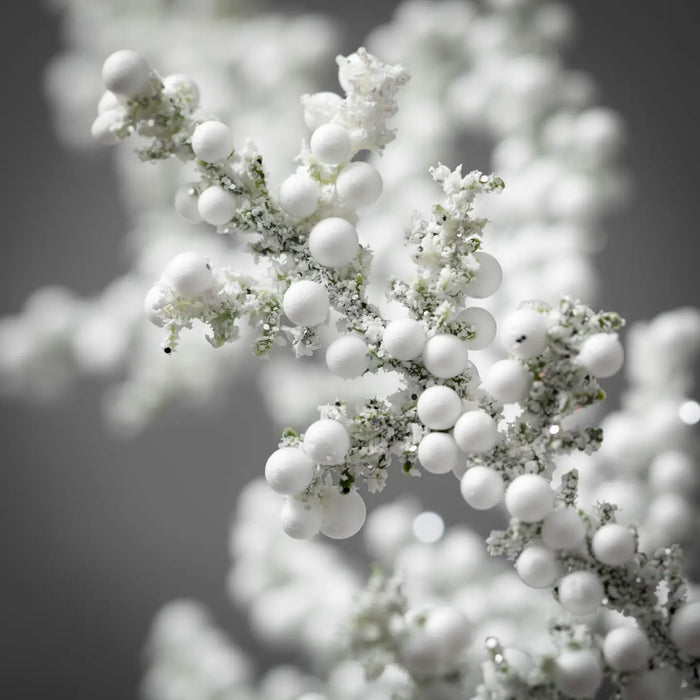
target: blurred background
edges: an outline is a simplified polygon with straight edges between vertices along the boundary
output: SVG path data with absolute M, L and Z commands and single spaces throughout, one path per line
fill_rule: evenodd
M 171 409 L 135 440 L 121 442 L 105 430 L 99 411 L 101 383 L 84 381 L 52 404 L 2 402 L 3 486 L 0 492 L 0 545 L 3 556 L 0 596 L 4 649 L 0 663 L 0 698 L 92 698 L 113 700 L 136 697 L 142 647 L 153 612 L 172 598 L 185 596 L 204 600 L 220 622 L 266 667 L 274 660 L 248 637 L 243 614 L 230 608 L 225 591 L 228 527 L 237 492 L 247 480 L 262 473 L 264 462 L 277 440 L 253 386 L 240 381 L 217 405 L 204 410 Z M 697 304 L 699 131 L 697 7 L 681 0 L 660 4 L 618 0 L 604 4 L 572 2 L 577 20 L 577 39 L 567 63 L 592 75 L 600 89 L 602 103 L 620 112 L 628 129 L 627 159 L 635 186 L 627 206 L 607 222 L 609 245 L 597 262 L 604 283 L 600 304 L 634 321 L 683 304 Z M 0 24 L 4 95 L 2 119 L 4 173 L 4 254 L 0 259 L 0 315 L 15 313 L 32 290 L 41 285 L 62 283 L 82 295 L 96 292 L 128 265 L 121 245 L 125 224 L 106 148 L 82 153 L 62 148 L 54 134 L 42 83 L 45 66 L 61 47 L 60 13 L 50 5 L 30 0 L 5 9 L 5 21 Z M 372 27 L 389 19 L 396 2 L 280 2 L 275 4 L 291 12 L 313 9 L 341 19 L 343 52 L 353 51 Z M 463 518 L 463 505 L 456 490 L 440 488 L 435 477 L 394 487 L 398 490 L 420 487 L 425 507 L 441 511 L 449 524 Z

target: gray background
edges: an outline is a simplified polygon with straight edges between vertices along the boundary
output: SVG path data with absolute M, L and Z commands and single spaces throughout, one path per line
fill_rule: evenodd
M 243 615 L 232 610 L 225 597 L 228 523 L 238 488 L 261 469 L 276 440 L 251 387 L 243 387 L 246 408 L 233 396 L 210 413 L 173 409 L 134 442 L 115 442 L 101 426 L 99 410 L 100 385 L 86 381 L 54 405 L 1 404 L 3 458 L 0 494 L 0 639 L 0 698 L 93 698 L 121 700 L 136 697 L 141 648 L 151 616 L 160 605 L 179 595 L 205 600 L 220 621 L 257 654 L 263 667 L 275 659 L 247 641 Z M 649 317 L 667 308 L 697 302 L 697 225 L 700 218 L 697 171 L 699 135 L 697 4 L 683 0 L 651 2 L 614 0 L 575 3 L 580 37 L 568 63 L 592 73 L 601 89 L 603 103 L 621 111 L 630 132 L 628 159 L 637 188 L 627 209 L 609 222 L 610 244 L 599 264 L 605 284 L 602 306 L 615 309 L 631 320 Z M 34 1 L 6 4 L 0 44 L 3 94 L 2 125 L 4 254 L 0 258 L 0 314 L 16 313 L 27 294 L 41 284 L 62 283 L 83 294 L 97 291 L 125 265 L 121 246 L 122 222 L 106 153 L 70 154 L 55 142 L 41 88 L 42 69 L 59 47 L 57 20 Z M 394 3 L 386 0 L 334 3 L 311 1 L 280 5 L 317 9 L 343 16 L 345 31 L 343 50 L 352 50 L 371 26 L 389 17 Z M 446 513 L 455 523 L 464 512 L 455 493 L 437 478 L 419 481 L 426 505 Z

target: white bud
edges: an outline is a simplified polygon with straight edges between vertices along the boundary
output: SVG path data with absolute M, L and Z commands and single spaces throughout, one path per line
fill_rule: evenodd
M 366 162 L 358 161 L 347 164 L 339 173 L 336 180 L 336 189 L 339 196 L 351 206 L 358 209 L 373 204 L 379 197 L 382 191 L 383 183 L 381 176 L 375 167 Z
M 677 646 L 681 653 L 694 658 L 700 657 L 700 600 L 683 605 L 673 616 L 670 626 L 670 637 L 672 642 Z
M 634 556 L 636 549 L 634 538 L 631 532 L 625 527 L 616 523 L 609 523 L 599 528 L 595 533 L 592 539 L 592 550 L 595 557 L 601 562 L 609 566 L 622 566 L 630 561 Z
M 589 571 L 578 571 L 567 574 L 559 581 L 558 588 L 559 601 L 566 610 L 577 615 L 591 614 L 597 611 L 601 605 L 604 594 L 603 586 L 598 575 Z
M 545 547 L 538 545 L 529 545 L 520 554 L 515 565 L 516 571 L 525 584 L 535 588 L 545 588 L 552 585 L 559 575 L 559 567 L 553 552 Z
M 315 326 L 323 322 L 329 314 L 329 301 L 327 289 L 320 283 L 308 280 L 301 280 L 291 284 L 285 293 L 283 299 L 283 310 L 287 317 L 295 324 L 301 326 Z
M 323 518 L 321 526 L 321 532 L 328 537 L 335 539 L 346 539 L 356 534 L 362 527 L 366 518 L 366 508 L 364 500 L 356 490 L 345 495 L 334 489 L 324 495 L 323 504 Z
M 481 384 L 482 388 L 500 403 L 512 403 L 520 401 L 527 393 L 531 383 L 531 376 L 525 367 L 517 360 L 510 358 L 495 363 L 484 373 Z
M 222 225 L 230 221 L 234 216 L 237 206 L 237 198 L 233 193 L 220 187 L 215 185 L 207 188 L 199 195 L 197 206 L 198 213 L 202 220 L 211 225 L 218 226 Z
M 624 361 L 624 350 L 616 334 L 600 333 L 587 338 L 582 345 L 577 358 L 579 364 L 596 377 L 603 378 L 612 376 L 620 370 Z
M 179 295 L 186 298 L 198 297 L 208 290 L 213 280 L 211 268 L 207 260 L 197 253 L 191 251 L 178 254 L 165 268 L 162 279 L 167 284 Z
M 318 222 L 311 230 L 308 241 L 309 250 L 313 258 L 323 266 L 334 268 L 342 267 L 350 263 L 357 255 L 359 251 L 359 241 L 356 229 L 345 219 L 338 217 L 329 217 Z
M 425 345 L 426 340 L 424 328 L 418 321 L 411 319 L 398 319 L 388 323 L 384 331 L 382 339 L 382 349 L 395 359 L 402 361 L 413 360 L 421 354 Z
M 560 508 L 547 515 L 542 523 L 541 536 L 546 546 L 554 550 L 563 549 L 574 549 L 581 545 L 585 538 L 586 530 L 583 522 L 575 510 L 570 508 Z
M 522 308 L 507 316 L 502 324 L 500 337 L 504 347 L 510 353 L 522 359 L 526 359 L 541 354 L 547 348 L 547 334 L 548 322 L 545 316 L 529 308 Z
M 368 369 L 369 363 L 368 346 L 363 339 L 355 335 L 345 335 L 333 341 L 327 349 L 325 358 L 328 368 L 336 375 L 342 378 L 348 379 L 360 376 Z
M 194 154 L 200 159 L 208 163 L 217 163 L 222 161 L 229 157 L 233 150 L 233 136 L 230 128 L 226 125 L 219 121 L 212 120 L 204 122 L 196 127 L 193 133 L 191 141 Z
M 448 433 L 436 432 L 431 432 L 422 438 L 418 446 L 417 456 L 420 463 L 426 471 L 435 474 L 444 474 L 456 468 L 459 462 L 461 456 L 458 448 L 452 436 Z
M 545 478 L 536 474 L 524 474 L 515 478 L 507 488 L 505 496 L 506 508 L 512 516 L 526 523 L 534 523 L 542 520 L 552 512 L 554 504 L 554 493 Z
M 334 123 L 320 125 L 313 133 L 310 140 L 310 148 L 314 157 L 321 162 L 330 165 L 337 165 L 346 162 L 351 154 L 351 150 L 352 146 L 349 132 L 343 127 Z
M 290 447 L 283 447 L 274 452 L 267 460 L 265 468 L 265 478 L 272 489 L 276 492 L 283 495 L 292 495 L 304 491 L 310 484 L 314 475 L 314 469 L 312 460 L 305 452 L 298 448 Z
M 426 369 L 436 377 L 446 379 L 456 376 L 464 372 L 468 366 L 468 352 L 465 344 L 457 336 L 450 334 L 438 334 L 427 340 L 423 352 L 423 359 Z
M 487 510 L 493 508 L 502 501 L 505 489 L 503 480 L 500 474 L 494 470 L 480 465 L 469 468 L 461 478 L 460 487 L 461 493 L 465 501 L 472 507 L 478 510 Z
M 457 320 L 461 323 L 467 323 L 475 334 L 473 339 L 463 341 L 469 350 L 482 350 L 489 346 L 495 338 L 497 330 L 496 322 L 491 313 L 480 307 L 470 307 L 459 313 Z
M 175 209 L 178 215 L 185 220 L 195 224 L 203 220 L 199 212 L 198 205 L 198 198 L 192 184 L 185 184 L 176 191 L 174 202 Z
M 422 423 L 433 430 L 443 430 L 452 428 L 462 412 L 462 402 L 458 394 L 452 389 L 446 386 L 436 385 L 429 388 L 422 392 L 417 401 L 417 410 L 418 416 Z
M 119 108 L 114 108 L 101 113 L 96 117 L 91 126 L 91 135 L 94 140 L 103 145 L 110 146 L 114 145 L 121 140 L 115 131 L 125 126 L 125 114 L 123 109 Z
M 651 654 L 651 648 L 646 634 L 638 628 L 624 625 L 613 629 L 606 635 L 603 645 L 603 654 L 607 663 L 615 670 L 625 672 L 638 671 L 646 667 Z
M 480 409 L 466 412 L 459 417 L 454 427 L 454 438 L 460 448 L 463 452 L 480 454 L 488 452 L 498 443 L 500 436 L 498 432 L 496 421 L 486 412 Z
M 320 505 L 314 502 L 306 502 L 293 497 L 288 497 L 285 501 L 280 515 L 282 527 L 285 533 L 289 536 L 295 539 L 309 539 L 319 532 L 322 520 L 322 513 Z
M 185 74 L 171 74 L 163 78 L 163 96 L 168 99 L 175 100 L 185 105 L 190 111 L 195 109 L 198 105 L 200 96 L 197 84 Z
M 649 468 L 649 482 L 653 491 L 670 492 L 683 495 L 692 491 L 697 486 L 697 476 L 693 458 L 686 453 L 674 450 L 661 453 L 654 458 Z
M 313 131 L 319 127 L 331 121 L 336 115 L 342 106 L 343 98 L 339 95 L 335 93 L 326 91 L 317 93 L 304 97 L 304 120 L 308 128 Z
M 157 313 L 167 302 L 168 295 L 167 290 L 161 283 L 157 283 L 149 290 L 144 300 L 144 310 L 148 320 L 156 326 L 160 327 L 164 324 Z
M 321 419 L 311 424 L 306 431 L 303 442 L 303 449 L 316 464 L 333 465 L 342 464 L 350 448 L 350 438 L 347 430 L 343 424 L 338 421 L 329 419 Z
M 491 296 L 497 291 L 501 284 L 502 280 L 502 269 L 496 258 L 489 254 L 478 250 L 474 255 L 480 265 L 474 276 L 465 289 L 466 294 L 470 297 L 479 299 Z
M 593 698 L 603 681 L 603 673 L 600 661 L 595 653 L 591 649 L 566 650 L 557 657 L 555 668 L 555 683 L 557 688 L 561 693 L 570 698 Z
M 114 52 L 106 59 L 102 69 L 102 77 L 105 87 L 116 94 L 132 97 L 140 92 L 149 83 L 149 68 L 142 56 L 135 51 L 126 49 Z
M 319 184 L 306 173 L 295 173 L 284 180 L 280 187 L 279 198 L 280 205 L 284 212 L 295 218 L 302 219 L 309 217 L 316 211 L 321 193 Z

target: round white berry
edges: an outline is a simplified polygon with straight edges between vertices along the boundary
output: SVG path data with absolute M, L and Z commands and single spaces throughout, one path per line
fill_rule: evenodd
M 161 327 L 163 322 L 157 313 L 167 304 L 168 291 L 161 283 L 156 283 L 148 292 L 144 300 L 144 310 L 148 320 L 156 326 Z
M 491 450 L 499 440 L 499 435 L 496 421 L 487 413 L 481 409 L 467 411 L 458 418 L 454 427 L 454 438 L 461 450 L 466 453 L 485 453 Z
M 465 501 L 472 507 L 478 510 L 487 510 L 493 508 L 502 501 L 505 489 L 503 480 L 500 474 L 494 470 L 484 466 L 475 466 L 468 469 L 461 478 L 460 487 L 461 493 Z
M 195 224 L 203 220 L 199 212 L 198 203 L 198 198 L 192 184 L 185 184 L 176 191 L 174 202 L 175 209 L 178 215 L 185 220 Z
M 603 681 L 603 673 L 601 664 L 595 652 L 589 649 L 566 650 L 557 657 L 555 667 L 555 683 L 557 688 L 561 693 L 570 698 L 593 698 Z
M 237 206 L 237 198 L 233 193 L 218 186 L 210 186 L 203 191 L 199 196 L 197 204 L 198 213 L 202 220 L 211 225 L 218 226 L 222 225 L 230 221 L 235 213 Z
M 295 173 L 284 180 L 280 187 L 279 196 L 279 203 L 284 212 L 293 217 L 301 219 L 309 217 L 316 211 L 321 193 L 319 184 L 306 173 Z
M 582 345 L 577 358 L 579 364 L 596 377 L 603 378 L 612 376 L 620 370 L 624 361 L 624 350 L 616 334 L 600 333 L 587 338 Z
M 344 99 L 336 93 L 325 91 L 312 94 L 304 98 L 304 120 L 308 128 L 313 131 L 319 127 L 331 121 L 336 115 L 341 107 Z
M 500 403 L 512 403 L 520 401 L 527 393 L 531 383 L 531 377 L 528 371 L 518 360 L 510 358 L 495 363 L 483 374 L 481 385 L 484 390 Z
M 163 274 L 163 281 L 167 284 L 179 295 L 186 298 L 192 298 L 200 296 L 209 289 L 213 280 L 211 268 L 207 260 L 196 252 L 189 251 L 179 254 L 168 263 Z
M 537 588 L 545 588 L 552 585 L 559 575 L 559 569 L 557 561 L 552 551 L 543 546 L 537 545 L 529 545 L 522 551 L 517 560 L 515 566 L 516 570 L 523 582 L 532 587 Z
M 542 523 L 541 536 L 546 546 L 554 550 L 563 549 L 574 549 L 581 545 L 585 538 L 586 531 L 584 523 L 574 509 L 562 508 L 554 511 L 547 515 Z
M 349 132 L 343 127 L 334 123 L 320 125 L 313 133 L 310 140 L 310 148 L 314 157 L 321 162 L 330 165 L 336 165 L 346 162 L 350 156 L 352 146 Z
M 233 150 L 233 136 L 230 128 L 226 125 L 219 121 L 212 120 L 204 122 L 196 127 L 193 133 L 191 141 L 194 154 L 200 159 L 208 163 L 217 163 L 224 160 L 230 156 Z
M 466 293 L 469 297 L 481 299 L 491 296 L 497 291 L 501 284 L 502 280 L 502 269 L 496 258 L 489 254 L 478 250 L 474 255 L 479 264 L 479 269 L 475 272 L 474 276 L 465 289 Z
M 423 352 L 423 359 L 425 367 L 430 373 L 439 378 L 447 379 L 458 375 L 465 371 L 468 366 L 468 352 L 465 343 L 453 334 L 438 334 L 427 340 Z
M 542 520 L 552 512 L 554 504 L 554 493 L 545 478 L 536 474 L 524 474 L 515 478 L 507 488 L 505 496 L 505 504 L 510 515 L 526 523 L 534 523 Z
M 418 446 L 417 455 L 420 463 L 426 471 L 435 474 L 444 474 L 456 468 L 460 459 L 460 452 L 452 436 L 448 433 L 436 432 L 431 432 L 422 438 Z
M 97 106 L 98 115 L 110 110 L 123 108 L 126 101 L 123 96 L 118 95 L 107 89 L 101 96 Z
M 656 495 L 648 506 L 647 517 L 647 526 L 653 529 L 656 535 L 660 537 L 666 544 L 686 539 L 693 531 L 696 518 L 696 511 L 687 499 L 687 495 L 666 492 Z
M 366 518 L 366 506 L 364 500 L 356 490 L 344 495 L 336 490 L 332 490 L 323 497 L 323 518 L 320 530 L 322 534 L 334 539 L 346 539 L 356 534 L 362 527 Z
M 114 52 L 105 60 L 102 70 L 102 77 L 105 87 L 116 94 L 132 97 L 146 87 L 149 81 L 149 68 L 143 57 L 135 51 L 126 49 Z
M 292 447 L 283 447 L 274 452 L 267 460 L 265 468 L 265 478 L 272 489 L 276 492 L 283 495 L 292 495 L 304 491 L 312 481 L 314 474 L 314 469 L 312 460 L 305 452 L 298 448 Z
M 676 493 L 681 495 L 686 494 L 694 489 L 697 483 L 697 477 L 694 459 L 688 454 L 680 451 L 672 450 L 657 455 L 652 461 L 649 468 L 649 480 L 652 490 L 656 491 Z
M 398 319 L 388 323 L 384 331 L 382 339 L 382 349 L 395 359 L 402 361 L 413 360 L 421 354 L 425 345 L 426 340 L 424 328 L 418 321 L 411 319 Z
M 500 335 L 503 345 L 508 352 L 520 358 L 525 359 L 541 354 L 547 348 L 547 333 L 548 323 L 546 317 L 529 308 L 522 308 L 507 316 L 503 322 Z
M 636 627 L 624 625 L 613 629 L 606 635 L 603 645 L 603 654 L 607 663 L 615 670 L 625 672 L 638 671 L 645 668 L 651 655 L 651 649 L 647 635 L 643 631 Z
M 429 610 L 427 616 L 424 627 L 425 632 L 434 642 L 448 659 L 454 658 L 462 652 L 470 640 L 471 634 L 469 621 L 462 611 L 452 605 L 438 605 Z
M 114 145 L 120 141 L 120 137 L 115 132 L 124 125 L 124 111 L 120 107 L 102 112 L 96 117 L 91 126 L 91 135 L 94 140 L 103 145 L 108 146 Z
M 634 556 L 636 549 L 634 537 L 628 528 L 616 523 L 609 523 L 599 528 L 595 533 L 592 539 L 592 550 L 595 557 L 601 562 L 609 566 L 621 566 L 629 562 Z
M 695 658 L 700 657 L 700 601 L 695 601 L 684 605 L 673 615 L 670 626 L 670 636 L 671 640 L 683 654 Z
M 445 386 L 437 385 L 428 388 L 422 392 L 417 401 L 417 409 L 418 417 L 424 425 L 434 430 L 444 430 L 453 427 L 462 412 L 462 403 L 458 394 L 452 389 Z
M 333 341 L 327 349 L 325 358 L 328 367 L 332 373 L 342 378 L 348 379 L 360 376 L 367 370 L 369 363 L 368 346 L 363 339 L 355 335 L 345 335 Z
M 301 280 L 291 284 L 283 296 L 283 310 L 287 317 L 295 324 L 301 326 L 315 326 L 323 322 L 328 316 L 330 307 L 328 293 L 325 287 L 320 283 L 308 280 Z
M 282 527 L 285 533 L 289 536 L 295 539 L 308 539 L 318 533 L 320 529 L 322 520 L 322 511 L 320 505 L 314 502 L 306 502 L 293 497 L 288 497 L 285 501 L 280 516 Z
M 383 183 L 381 176 L 375 167 L 366 162 L 358 161 L 347 164 L 339 173 L 336 180 L 336 191 L 343 200 L 353 207 L 358 209 L 373 204 L 379 197 L 382 191 Z
M 310 252 L 313 258 L 323 266 L 334 268 L 342 267 L 350 263 L 357 255 L 359 251 L 359 241 L 356 229 L 345 219 L 338 217 L 330 217 L 322 220 L 315 225 L 310 232 L 308 242 Z
M 567 574 L 559 581 L 558 588 L 559 601 L 566 610 L 577 615 L 592 614 L 598 610 L 604 597 L 604 588 L 598 575 L 588 571 L 578 571 Z
M 464 341 L 467 348 L 476 351 L 484 349 L 490 345 L 496 336 L 497 328 L 496 322 L 491 313 L 480 307 L 471 307 L 460 312 L 457 319 L 460 323 L 467 323 L 475 334 L 473 339 Z
M 326 465 L 335 465 L 343 463 L 350 447 L 350 438 L 347 430 L 343 424 L 338 421 L 330 419 L 320 419 L 309 426 L 306 431 L 303 442 L 303 449 L 315 463 Z

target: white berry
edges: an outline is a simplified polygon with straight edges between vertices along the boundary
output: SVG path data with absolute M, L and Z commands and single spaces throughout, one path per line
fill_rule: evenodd
M 670 626 L 670 638 L 683 654 L 695 658 L 700 657 L 700 600 L 683 605 L 673 616 Z
M 197 206 L 198 213 L 202 220 L 211 225 L 218 226 L 222 225 L 230 221 L 235 213 L 237 206 L 237 198 L 233 193 L 220 187 L 215 185 L 207 188 L 199 195 Z
M 383 183 L 381 176 L 375 167 L 366 162 L 358 161 L 347 164 L 340 172 L 336 180 L 336 191 L 343 200 L 353 207 L 358 209 L 373 204 L 379 197 L 382 191 Z
M 149 68 L 143 57 L 135 51 L 126 49 L 117 51 L 109 56 L 104 62 L 102 70 L 102 77 L 105 87 L 116 94 L 132 97 L 146 87 L 149 81 Z
M 468 366 L 468 352 L 465 343 L 453 334 L 438 334 L 427 340 L 423 352 L 423 359 L 426 369 L 436 377 L 446 379 L 456 376 L 464 372 Z
M 469 297 L 481 299 L 491 296 L 497 291 L 501 284 L 502 280 L 502 269 L 496 258 L 489 254 L 481 251 L 477 251 L 474 256 L 479 263 L 479 269 L 475 272 L 474 276 L 467 286 L 465 291 Z
M 345 379 L 357 377 L 365 372 L 369 366 L 368 346 L 362 338 L 354 335 L 345 335 L 333 341 L 327 349 L 325 358 L 328 367 L 333 374 Z
M 498 432 L 496 421 L 487 413 L 483 409 L 467 411 L 459 417 L 454 427 L 454 438 L 461 450 L 466 453 L 474 453 L 479 454 L 488 452 L 498 443 L 500 436 Z
M 167 289 L 160 283 L 156 283 L 148 292 L 144 300 L 144 310 L 148 320 L 156 326 L 161 327 L 163 322 L 157 313 L 166 305 L 168 296 Z
M 566 650 L 557 657 L 555 667 L 555 683 L 557 688 L 561 693 L 570 698 L 593 698 L 603 681 L 603 673 L 601 664 L 595 652 L 589 649 Z
M 320 529 L 322 520 L 322 511 L 319 504 L 312 502 L 305 502 L 293 497 L 288 497 L 283 506 L 280 516 L 282 528 L 287 535 L 295 539 L 308 539 L 318 533 Z
M 495 399 L 502 403 L 512 403 L 517 402 L 524 398 L 531 384 L 531 376 L 525 367 L 517 360 L 510 358 L 495 363 L 483 374 L 481 387 Z
M 578 571 L 567 574 L 559 581 L 558 588 L 559 601 L 564 608 L 573 614 L 580 615 L 592 614 L 598 610 L 604 596 L 604 588 L 598 575 L 588 571 Z
M 364 500 L 356 490 L 347 494 L 343 494 L 334 489 L 323 498 L 323 518 L 320 530 L 322 534 L 334 539 L 345 539 L 354 535 L 362 528 L 366 518 L 366 508 Z
M 291 284 L 283 296 L 283 310 L 287 317 L 295 324 L 301 326 L 315 326 L 321 323 L 327 318 L 330 309 L 328 293 L 325 287 L 320 283 L 308 280 L 301 280 Z
M 595 533 L 592 539 L 592 550 L 595 557 L 601 562 L 609 566 L 621 566 L 629 562 L 634 556 L 636 549 L 634 537 L 628 528 L 616 523 L 609 523 L 599 528 Z
M 230 156 L 233 150 L 233 134 L 228 126 L 219 121 L 212 120 L 204 122 L 196 127 L 193 133 L 191 141 L 194 154 L 200 159 L 208 163 L 217 163 L 224 160 Z
M 462 412 L 462 402 L 458 394 L 452 389 L 446 386 L 436 385 L 429 388 L 422 392 L 417 401 L 417 409 L 418 417 L 424 425 L 434 430 L 443 430 L 452 428 Z
M 482 350 L 489 346 L 495 338 L 497 330 L 496 321 L 490 312 L 480 307 L 470 307 L 461 312 L 457 318 L 460 323 L 467 323 L 475 334 L 474 339 L 464 341 L 467 348 L 474 351 Z
M 418 460 L 425 470 L 434 474 L 443 474 L 453 470 L 457 467 L 461 456 L 457 445 L 453 438 L 449 433 L 437 432 L 431 432 L 424 436 L 419 443 L 417 452 Z
M 284 212 L 295 218 L 303 219 L 312 215 L 317 209 L 321 192 L 320 185 L 306 173 L 297 173 L 286 178 L 280 187 L 279 198 L 280 205 Z
M 651 488 L 656 491 L 676 493 L 682 495 L 692 491 L 697 483 L 697 475 L 694 460 L 689 454 L 680 451 L 672 450 L 660 454 L 655 457 L 649 467 L 649 480 Z
M 547 331 L 548 325 L 547 320 L 544 316 L 529 308 L 523 308 L 507 316 L 502 324 L 500 336 L 504 347 L 510 353 L 522 359 L 526 359 L 541 354 L 547 348 Z
M 345 219 L 338 217 L 330 217 L 320 221 L 311 230 L 308 241 L 310 253 L 315 260 L 324 266 L 333 268 L 342 267 L 350 263 L 357 255 L 359 251 L 359 241 L 356 229 Z
M 209 289 L 213 281 L 211 269 L 206 259 L 197 253 L 189 251 L 179 254 L 167 265 L 163 274 L 163 281 L 167 284 L 179 295 L 186 298 L 192 298 L 200 296 Z
M 350 447 L 350 438 L 347 430 L 341 422 L 330 419 L 319 419 L 308 427 L 304 436 L 303 445 L 304 450 L 315 463 L 327 465 L 335 465 L 343 463 Z
M 425 332 L 422 325 L 418 321 L 411 319 L 398 319 L 388 323 L 384 331 L 382 339 L 382 349 L 395 359 L 402 361 L 413 360 L 421 354 L 426 342 Z
M 181 218 L 192 223 L 197 223 L 203 220 L 198 208 L 198 198 L 192 184 L 187 184 L 180 187 L 176 192 L 174 200 L 175 210 Z
M 624 350 L 616 334 L 600 333 L 587 338 L 582 345 L 577 358 L 579 364 L 596 377 L 603 378 L 612 376 L 620 370 L 624 361 Z
M 349 132 L 343 127 L 334 123 L 320 125 L 313 133 L 310 140 L 310 148 L 313 156 L 321 162 L 330 165 L 336 165 L 346 162 L 350 156 L 352 146 Z
M 125 116 L 123 109 L 119 108 L 115 108 L 104 111 L 96 117 L 91 126 L 91 135 L 93 139 L 102 145 L 109 146 L 114 145 L 120 141 L 120 137 L 117 135 L 116 131 L 124 126 L 125 122 L 124 118 Z
M 283 495 L 292 495 L 304 491 L 312 481 L 314 474 L 314 469 L 312 460 L 305 452 L 298 448 L 290 447 L 283 447 L 274 452 L 267 460 L 265 468 L 265 478 L 272 489 L 276 492 Z
M 505 496 L 506 508 L 512 516 L 526 523 L 533 523 L 542 520 L 552 512 L 554 504 L 554 493 L 544 477 L 534 474 L 524 474 L 515 478 L 507 488 Z
M 575 549 L 584 541 L 586 532 L 585 525 L 575 510 L 570 508 L 560 508 L 547 515 L 542 523 L 541 536 L 546 546 L 554 550 L 563 549 Z
M 638 671 L 645 668 L 651 655 L 651 649 L 647 635 L 637 627 L 624 625 L 613 629 L 606 635 L 603 645 L 603 654 L 607 663 L 615 670 L 625 672 Z
M 500 474 L 494 470 L 487 467 L 478 465 L 468 469 L 461 478 L 460 487 L 461 493 L 465 501 L 472 507 L 478 510 L 487 510 L 493 508 L 502 501 L 505 489 L 503 480 Z
M 529 545 L 522 552 L 518 558 L 515 565 L 516 570 L 523 582 L 532 587 L 537 588 L 545 588 L 552 585 L 559 575 L 559 569 L 557 561 L 552 551 L 543 546 L 537 545 Z

